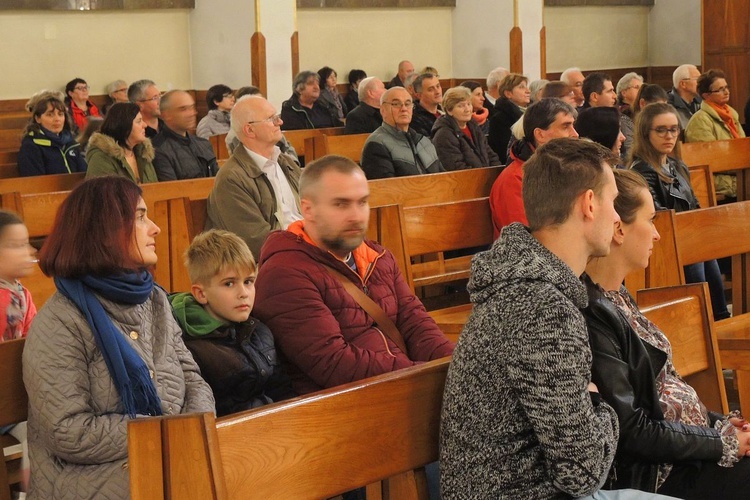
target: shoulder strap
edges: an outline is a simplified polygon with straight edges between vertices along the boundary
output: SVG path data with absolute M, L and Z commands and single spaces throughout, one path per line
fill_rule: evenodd
M 354 283 L 339 272 L 328 265 L 324 265 L 325 269 L 344 286 L 345 289 L 354 299 L 375 321 L 383 333 L 398 346 L 401 351 L 408 356 L 408 352 L 403 337 L 393 322 L 388 317 L 381 307 L 369 297 Z

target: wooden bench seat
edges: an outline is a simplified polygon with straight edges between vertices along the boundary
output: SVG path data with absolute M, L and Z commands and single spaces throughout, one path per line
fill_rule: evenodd
M 709 165 L 712 174 L 728 172 L 735 172 L 737 176 L 737 187 L 738 201 L 750 199 L 750 158 L 750 138 L 735 139 L 704 142 L 684 143 L 681 147 L 681 153 L 683 160 L 688 166 Z
M 259 498 L 329 498 L 366 485 L 369 499 L 426 499 L 426 486 L 422 467 L 437 460 L 441 404 L 449 358 L 427 363 L 216 420 L 210 414 L 138 419 L 129 421 L 129 463 L 132 500 L 156 500 L 169 498 L 236 499 Z
M 17 129 L 0 129 L 0 151 L 19 151 L 22 139 L 22 135 L 23 129 L 19 128 Z
M 331 128 L 310 129 L 292 130 L 284 130 L 283 133 L 288 142 L 292 145 L 297 153 L 298 157 L 302 160 L 306 158 L 305 141 L 308 138 L 321 135 L 344 135 L 344 127 L 333 127 Z

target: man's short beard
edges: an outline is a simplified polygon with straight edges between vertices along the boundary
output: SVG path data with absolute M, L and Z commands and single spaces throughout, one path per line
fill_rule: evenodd
M 350 252 L 360 246 L 364 239 L 364 236 L 360 236 L 356 237 L 352 237 L 348 238 L 340 237 L 332 239 L 322 239 L 322 241 L 329 250 L 342 253 L 346 252 Z

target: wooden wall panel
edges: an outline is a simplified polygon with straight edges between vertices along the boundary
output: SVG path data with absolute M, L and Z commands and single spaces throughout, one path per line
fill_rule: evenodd
M 740 113 L 740 121 L 744 123 L 744 108 L 750 94 L 749 84 L 750 78 L 750 20 L 748 13 L 750 9 L 750 0 L 703 0 L 702 28 L 703 32 L 703 64 L 706 69 L 717 68 L 721 69 L 726 73 L 727 81 L 731 89 L 729 105 Z

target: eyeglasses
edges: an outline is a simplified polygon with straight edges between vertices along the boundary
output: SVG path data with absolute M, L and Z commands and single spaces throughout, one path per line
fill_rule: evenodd
M 643 86 L 641 85 L 630 85 L 632 86 L 625 87 L 624 91 L 625 90 L 633 89 L 638 90 Z
M 87 85 L 82 85 L 84 86 L 75 86 L 74 89 L 80 91 L 87 91 L 91 88 Z
M 253 124 L 265 122 L 269 122 L 273 124 L 276 124 L 281 122 L 281 116 L 280 114 L 276 114 L 267 118 L 259 120 L 246 122 L 249 124 Z
M 383 103 L 399 109 L 403 107 L 405 107 L 408 109 L 412 109 L 414 106 L 414 102 L 410 101 L 403 102 L 395 100 L 397 101 L 383 102 Z
M 686 78 L 683 78 L 682 81 L 696 81 L 700 78 L 698 77 L 690 77 Z
M 234 98 L 234 94 L 232 93 L 227 93 L 222 96 L 222 100 L 228 98 Z
M 147 102 L 151 101 L 153 102 L 160 101 L 162 95 L 158 94 L 150 98 L 147 98 L 138 100 L 138 102 Z
M 730 92 L 730 88 L 729 86 L 726 86 L 722 87 L 718 88 L 720 89 L 713 90 L 709 90 L 709 93 L 728 93 Z
M 122 89 L 118 89 L 113 92 L 113 93 L 124 92 L 125 92 L 129 89 L 125 88 L 120 88 Z
M 679 126 L 671 127 L 667 127 L 662 126 L 650 129 L 650 130 L 656 133 L 656 135 L 663 138 L 669 135 L 677 137 L 680 133 L 680 129 Z

